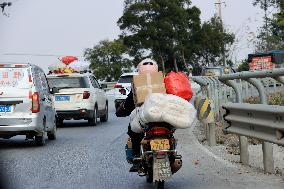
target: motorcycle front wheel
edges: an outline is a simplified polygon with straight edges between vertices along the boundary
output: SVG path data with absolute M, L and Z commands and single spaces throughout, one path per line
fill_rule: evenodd
M 162 181 L 155 181 L 155 187 L 153 188 L 158 189 L 164 189 L 164 183 L 166 182 Z

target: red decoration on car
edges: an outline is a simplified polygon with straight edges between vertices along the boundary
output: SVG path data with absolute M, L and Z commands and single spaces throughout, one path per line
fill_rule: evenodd
M 64 64 L 68 65 L 73 62 L 77 60 L 78 60 L 78 58 L 73 56 L 64 56 L 66 57 L 62 57 L 61 60 Z

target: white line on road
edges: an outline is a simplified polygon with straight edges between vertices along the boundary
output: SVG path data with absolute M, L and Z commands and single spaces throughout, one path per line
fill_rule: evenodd
M 222 158 L 216 155 L 209 150 L 201 144 L 200 143 L 194 135 L 193 133 L 193 129 L 194 129 L 198 122 L 196 121 L 193 125 L 189 130 L 189 134 L 192 139 L 193 139 L 193 143 L 195 144 L 204 152 L 209 156 L 214 158 L 218 161 L 225 165 L 226 166 L 232 168 L 237 168 L 237 166 Z

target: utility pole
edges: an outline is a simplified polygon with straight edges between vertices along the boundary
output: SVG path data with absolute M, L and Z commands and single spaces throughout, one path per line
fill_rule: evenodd
M 220 20 L 222 23 L 222 4 L 221 0 L 217 0 L 217 2 L 215 3 L 217 11 L 217 16 Z
M 224 29 L 222 17 L 222 3 L 224 3 L 220 0 L 217 0 L 215 4 L 216 8 L 216 16 L 219 20 L 221 25 L 221 29 L 222 27 L 221 31 L 224 32 Z M 226 56 L 225 49 L 226 49 L 225 44 L 223 44 L 222 49 L 222 58 L 223 66 L 227 66 L 226 60 Z

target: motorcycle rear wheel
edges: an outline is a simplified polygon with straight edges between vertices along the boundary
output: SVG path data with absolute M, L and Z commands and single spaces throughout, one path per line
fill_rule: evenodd
M 164 189 L 164 183 L 166 182 L 162 181 L 155 181 L 155 187 L 153 188 L 158 189 Z

